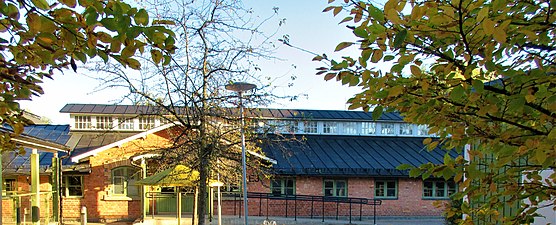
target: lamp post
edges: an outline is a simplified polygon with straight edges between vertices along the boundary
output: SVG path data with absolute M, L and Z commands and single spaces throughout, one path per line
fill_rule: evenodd
M 239 97 L 239 104 L 240 112 L 241 128 L 240 127 L 241 134 L 242 156 L 242 174 L 243 182 L 242 186 L 243 192 L 244 214 L 244 225 L 248 225 L 248 201 L 247 192 L 246 169 L 246 158 L 245 143 L 244 124 L 244 120 L 242 100 L 242 96 L 243 92 L 251 90 L 257 87 L 256 85 L 244 82 L 235 82 L 225 86 L 226 89 L 232 91 L 237 92 Z

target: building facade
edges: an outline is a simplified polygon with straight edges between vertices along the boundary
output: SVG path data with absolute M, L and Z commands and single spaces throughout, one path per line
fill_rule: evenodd
M 428 151 L 422 143 L 425 138 L 435 138 L 429 134 L 427 127 L 405 123 L 398 113 L 385 113 L 376 121 L 372 119 L 371 113 L 352 111 L 269 109 L 258 109 L 249 112 L 250 121 L 270 138 L 277 138 L 287 136 L 295 137 L 284 141 L 259 144 L 266 156 L 276 161 L 272 168 L 274 176 L 269 179 L 250 178 L 248 184 L 249 195 L 266 197 L 251 197 L 249 201 L 249 215 L 294 216 L 315 217 L 324 216 L 441 216 L 443 209 L 436 206 L 438 201 L 446 203 L 449 196 L 458 190 L 453 181 L 437 179 L 425 180 L 410 178 L 407 171 L 397 170 L 400 164 L 418 165 L 429 162 L 441 163 L 446 152 L 440 149 Z M 175 195 L 164 192 L 174 190 L 165 186 L 146 189 L 133 183 L 146 176 L 143 157 L 151 151 L 171 144 L 169 133 L 175 126 L 167 118 L 154 116 L 158 111 L 155 107 L 123 105 L 67 104 L 61 111 L 71 117 L 71 124 L 65 126 L 62 133 L 68 137 L 63 144 L 72 150 L 63 160 L 61 183 L 61 215 L 64 220 L 77 220 L 81 209 L 85 205 L 90 221 L 136 220 L 146 213 L 162 214 L 175 212 Z M 238 184 L 226 184 L 225 191 L 231 192 L 224 196 L 224 215 L 240 214 L 241 201 L 233 191 L 239 191 Z M 5 188 L 16 185 L 24 189 L 25 184 L 18 181 L 22 178 L 10 178 L 4 174 Z M 184 211 L 192 211 L 192 197 L 187 195 L 182 204 Z M 158 198 L 144 198 L 152 195 L 157 192 Z M 41 129 L 52 129 L 51 125 L 44 125 Z M 3 207 L 3 218 L 5 212 L 9 207 Z M 46 173 L 44 180 L 49 181 Z

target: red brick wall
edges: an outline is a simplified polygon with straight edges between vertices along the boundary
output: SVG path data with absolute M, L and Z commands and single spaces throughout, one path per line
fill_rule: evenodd
M 443 209 L 436 208 L 433 204 L 436 200 L 428 200 L 422 199 L 422 181 L 418 179 L 400 178 L 398 181 L 398 199 L 383 199 L 382 204 L 376 207 L 376 213 L 380 216 L 441 216 Z M 309 216 L 312 214 L 316 217 L 322 216 L 324 206 L 324 216 L 336 216 L 336 212 L 341 216 L 346 216 L 350 214 L 349 204 L 345 203 L 335 203 L 329 202 L 325 203 L 317 202 L 303 201 L 294 202 L 293 200 L 271 200 L 267 201 L 266 199 L 261 200 L 253 198 L 249 200 L 249 214 L 265 216 L 268 209 L 268 214 L 272 216 L 293 216 L 295 212 L 299 216 Z M 374 178 L 347 178 L 348 184 L 348 197 L 374 199 Z M 323 196 L 323 177 L 296 177 L 296 194 L 303 195 L 310 195 Z M 229 215 L 243 213 L 242 208 L 242 201 L 238 199 L 236 202 L 230 199 L 223 201 L 223 215 Z M 254 182 L 249 183 L 249 192 L 255 192 L 270 193 L 268 181 Z M 361 209 L 363 216 L 371 216 L 375 213 L 372 205 L 362 205 Z M 352 216 L 359 216 L 359 205 L 353 203 L 351 211 Z M 214 212 L 217 213 L 216 202 Z
M 141 216 L 141 202 L 139 198 L 134 199 L 118 196 L 113 196 L 111 188 L 111 170 L 117 167 L 126 166 L 134 167 L 140 169 L 135 165 L 131 164 L 131 160 L 129 158 L 141 152 L 145 152 L 157 146 L 163 146 L 168 143 L 164 137 L 166 132 L 162 131 L 155 134 L 151 134 L 142 139 L 134 140 L 117 147 L 103 151 L 94 156 L 90 157 L 89 161 L 91 168 L 91 173 L 83 177 L 84 195 L 82 198 L 63 198 L 63 215 L 66 220 L 77 220 L 80 215 L 80 210 L 83 206 L 87 207 L 88 221 L 113 221 L 118 220 L 133 221 Z
M 41 192 L 39 205 L 40 209 L 40 216 L 42 221 L 46 221 L 46 217 L 51 219 L 52 213 L 52 193 L 48 193 L 52 191 L 52 187 L 50 183 L 50 176 L 45 175 L 41 175 L 39 181 L 39 191 Z M 2 202 L 2 214 L 1 214 L 3 221 L 10 222 L 15 221 L 15 203 L 14 199 L 3 199 Z M 16 188 L 17 194 L 26 194 L 30 193 L 30 176 L 24 175 L 20 175 L 16 177 Z M 31 209 L 31 196 L 22 196 L 20 199 L 20 218 L 23 222 L 23 214 L 27 208 L 27 213 L 26 218 L 30 221 L 31 217 L 30 213 Z

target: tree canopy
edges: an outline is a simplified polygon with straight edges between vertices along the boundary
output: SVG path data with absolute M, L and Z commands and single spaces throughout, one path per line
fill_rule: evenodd
M 439 139 L 425 139 L 430 150 L 440 144 L 445 148 L 463 152 L 455 159 L 446 155 L 443 165 L 427 164 L 409 171 L 412 176 L 453 178 L 458 182 L 461 192 L 452 197 L 459 199 L 467 198 L 459 210 L 469 215 L 464 222 L 483 220 L 494 220 L 506 223 L 525 223 L 532 220 L 539 207 L 556 207 L 556 173 L 541 177 L 541 172 L 556 169 L 556 44 L 554 40 L 556 24 L 556 5 L 554 1 L 509 1 L 501 0 L 485 1 L 463 0 L 445 1 L 387 1 L 383 6 L 371 1 L 348 1 L 336 2 L 328 0 L 332 4 L 323 11 L 344 17 L 341 22 L 353 31 L 355 41 L 342 42 L 337 45 L 336 52 L 356 45 L 360 54 L 356 57 L 345 56 L 340 59 L 329 59 L 325 54 L 317 56 L 313 60 L 325 61 L 328 66 L 318 68 L 317 74 L 323 75 L 325 80 L 337 80 L 346 85 L 361 87 L 363 91 L 349 100 L 351 109 L 360 108 L 371 110 L 376 117 L 385 110 L 397 110 L 403 114 L 407 122 L 428 125 L 431 133 L 437 134 Z M 503 209 L 509 205 L 518 206 L 514 213 L 506 213 Z M 457 211 L 448 211 L 450 216 Z
M 39 95 L 43 93 L 41 86 L 42 81 L 45 77 L 53 79 L 54 72 L 71 68 L 76 71 L 78 62 L 84 63 L 91 58 L 99 57 L 106 62 L 111 58 L 124 65 L 136 69 L 140 68 L 140 62 L 134 57 L 136 53 L 150 50 L 153 60 L 159 63 L 169 63 L 169 55 L 174 51 L 174 33 L 162 26 L 170 21 L 150 18 L 145 9 L 138 9 L 120 0 L 64 0 L 54 1 L 52 5 L 45 0 L 0 0 L 0 78 L 2 82 L 0 90 L 0 119 L 3 124 L 8 124 L 13 127 L 16 134 L 22 132 L 24 123 L 17 100 L 30 100 L 32 95 Z

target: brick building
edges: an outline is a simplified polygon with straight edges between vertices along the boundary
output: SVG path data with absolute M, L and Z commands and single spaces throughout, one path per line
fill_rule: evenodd
M 249 179 L 248 190 L 253 196 L 267 194 L 266 198 L 249 198 L 249 215 L 274 215 L 321 216 L 372 215 L 387 216 L 440 216 L 443 210 L 434 206 L 434 202 L 447 200 L 449 195 L 457 190 L 454 182 L 442 180 L 424 180 L 409 178 L 407 172 L 395 169 L 400 164 L 419 165 L 426 162 L 441 163 L 445 152 L 439 149 L 429 152 L 421 142 L 430 136 L 426 127 L 405 123 L 397 113 L 386 113 L 378 120 L 374 121 L 370 113 L 351 111 L 317 110 L 260 109 L 253 115 L 262 126 L 270 125 L 274 127 L 268 137 L 294 135 L 297 140 L 274 143 L 265 143 L 260 146 L 267 157 L 277 161 L 271 168 L 275 176 L 269 180 Z M 133 184 L 145 176 L 145 156 L 152 150 L 169 145 L 169 132 L 176 126 L 152 115 L 157 113 L 156 107 L 115 105 L 68 104 L 60 112 L 70 114 L 71 125 L 51 125 L 31 126 L 25 131 L 31 135 L 46 134 L 48 130 L 60 131 L 47 137 L 63 136 L 68 138 L 58 141 L 72 150 L 67 157 L 62 157 L 61 199 L 61 215 L 64 220 L 78 220 L 80 209 L 86 205 L 89 221 L 134 220 L 141 217 L 143 212 L 159 214 L 175 212 L 175 195 L 161 193 L 155 200 L 145 198 L 143 193 L 164 191 L 172 188 L 159 187 L 148 190 Z M 233 192 L 224 199 L 224 214 L 240 213 L 241 200 L 232 198 L 238 184 L 226 184 L 226 190 Z M 20 191 L 27 186 L 20 176 L 14 175 L 12 179 L 4 179 L 4 184 L 10 184 Z M 184 211 L 192 211 L 191 196 L 186 196 L 183 206 Z M 369 204 L 349 204 L 355 200 L 365 202 L 380 200 L 381 204 L 376 206 Z M 334 201 L 314 201 L 300 200 L 304 196 L 318 197 Z M 10 206 L 3 208 L 2 216 L 9 215 Z M 48 174 L 43 174 L 44 183 L 48 183 Z

